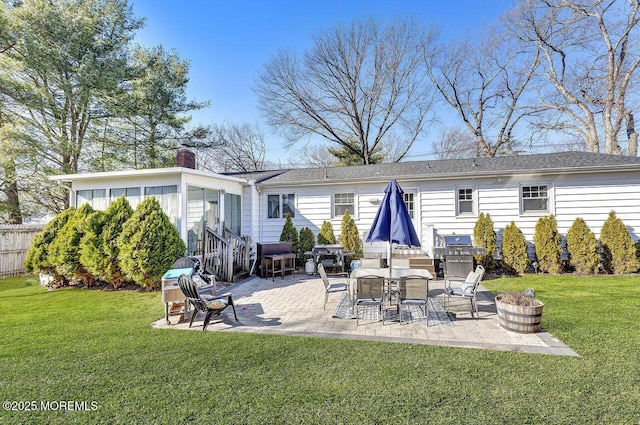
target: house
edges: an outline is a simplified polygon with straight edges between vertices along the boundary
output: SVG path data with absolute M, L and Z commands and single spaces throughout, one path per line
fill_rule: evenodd
M 560 233 L 565 234 L 577 216 L 582 217 L 597 236 L 610 211 L 614 210 L 627 226 L 635 241 L 640 231 L 640 158 L 582 152 L 553 153 L 486 158 L 418 161 L 357 166 L 282 170 L 258 172 L 217 174 L 193 169 L 193 160 L 173 168 L 54 176 L 54 180 L 70 185 L 72 206 L 88 201 L 96 208 L 105 208 L 110 201 L 124 194 L 134 207 L 145 196 L 156 196 L 186 242 L 190 253 L 196 253 L 202 246 L 204 224 L 221 230 L 222 223 L 240 235 L 248 235 L 253 242 L 278 241 L 287 214 L 291 214 L 296 228 L 309 227 L 317 235 L 324 220 L 331 220 L 337 237 L 345 210 L 353 216 L 361 234 L 367 235 L 389 179 L 396 179 L 405 192 L 405 200 L 425 252 L 431 254 L 444 234 L 472 234 L 479 212 L 490 213 L 499 241 L 503 228 L 513 220 L 523 232 L 528 240 L 532 241 L 536 222 L 541 216 L 555 215 Z

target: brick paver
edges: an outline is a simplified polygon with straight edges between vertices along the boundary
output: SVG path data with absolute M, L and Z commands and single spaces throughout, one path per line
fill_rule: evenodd
M 385 321 L 384 325 L 380 322 L 372 322 L 360 319 L 358 327 L 355 319 L 333 318 L 333 312 L 341 294 L 330 294 L 326 309 L 323 310 L 324 288 L 321 280 L 317 277 L 303 274 L 273 281 L 254 277 L 230 287 L 224 291 L 233 293 L 239 323 L 234 320 L 230 309 L 224 310 L 221 320 L 214 319 L 208 327 L 208 331 L 230 331 L 298 335 L 321 337 L 424 344 L 514 351 L 569 356 L 579 356 L 575 352 L 544 330 L 535 334 L 521 334 L 504 329 L 499 325 L 492 294 L 480 286 L 479 299 L 480 319 L 471 318 L 469 300 L 452 300 L 449 310 L 453 319 L 451 323 L 428 326 L 423 324 Z M 188 323 L 176 323 L 179 316 L 172 316 L 172 324 L 167 326 L 163 318 L 153 323 L 154 328 L 188 329 Z M 443 281 L 431 281 L 429 295 L 444 303 Z M 203 316 L 197 318 L 191 330 L 201 330 Z

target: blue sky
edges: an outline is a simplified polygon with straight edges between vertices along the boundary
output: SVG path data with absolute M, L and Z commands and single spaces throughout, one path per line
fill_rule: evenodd
M 251 87 L 258 73 L 269 59 L 280 49 L 303 50 L 309 46 L 313 35 L 337 24 L 364 18 L 415 17 L 427 25 L 437 25 L 446 37 L 463 34 L 469 29 L 486 26 L 509 8 L 511 0 L 328 0 L 221 1 L 217 0 L 187 0 L 180 2 L 173 0 L 130 0 L 136 17 L 146 17 L 146 26 L 138 32 L 137 41 L 146 46 L 162 44 L 166 48 L 176 50 L 182 58 L 190 61 L 190 80 L 187 92 L 189 98 L 212 103 L 210 107 L 193 113 L 193 122 L 206 123 L 221 123 L 225 121 L 258 123 L 267 134 L 268 160 L 285 160 L 295 152 L 283 150 L 280 138 L 267 127 L 257 108 L 257 102 Z M 431 143 L 438 138 L 440 129 L 434 125 L 428 133 L 413 145 L 411 159 L 426 159 L 425 153 L 431 152 Z

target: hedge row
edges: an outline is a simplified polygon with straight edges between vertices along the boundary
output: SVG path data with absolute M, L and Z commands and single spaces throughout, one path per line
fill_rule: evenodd
M 112 203 L 106 211 L 96 211 L 87 203 L 76 209 L 70 208 L 60 213 L 35 237 L 27 254 L 25 268 L 27 272 L 51 274 L 58 285 L 64 285 L 72 281 L 81 281 L 87 287 L 98 281 L 108 282 L 117 288 L 128 282 L 132 282 L 148 290 L 158 287 L 162 276 L 187 249 L 177 230 L 172 224 L 154 197 L 147 198 L 134 211 L 123 196 Z

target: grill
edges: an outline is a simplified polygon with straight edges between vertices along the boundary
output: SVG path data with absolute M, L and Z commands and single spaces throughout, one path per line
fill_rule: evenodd
M 445 247 L 434 247 L 434 255 L 440 257 L 444 257 L 444 274 L 445 278 L 450 279 L 465 278 L 469 272 L 473 271 L 473 256 L 484 254 L 485 248 L 473 247 L 472 240 L 470 235 L 451 235 L 444 237 Z

